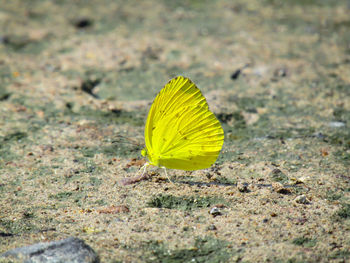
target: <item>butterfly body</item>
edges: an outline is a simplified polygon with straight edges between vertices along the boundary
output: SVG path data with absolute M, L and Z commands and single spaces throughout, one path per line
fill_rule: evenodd
M 152 105 L 148 115 L 145 130 L 145 140 L 146 148 L 142 151 L 142 155 L 147 156 L 151 165 L 173 169 L 190 170 L 196 170 L 210 167 L 216 160 L 223 145 L 224 133 L 220 124 L 213 113 L 209 109 L 206 99 L 192 81 L 184 77 L 180 76 L 173 79 L 159 92 Z

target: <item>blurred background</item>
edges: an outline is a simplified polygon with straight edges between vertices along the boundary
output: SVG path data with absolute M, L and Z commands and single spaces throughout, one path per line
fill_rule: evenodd
M 261 1 L 108 1 L 68 1 L 60 0 L 36 1 L 2 1 L 0 12 L 0 80 L 1 101 L 13 102 L 10 112 L 27 112 L 32 118 L 25 125 L 41 127 L 38 120 L 49 119 L 54 122 L 74 120 L 99 120 L 106 125 L 112 122 L 134 125 L 132 136 L 142 145 L 142 129 L 150 104 L 157 93 L 169 79 L 181 74 L 191 78 L 199 87 L 207 98 L 210 106 L 224 125 L 229 144 L 241 139 L 249 139 L 270 136 L 274 138 L 303 135 L 321 132 L 320 128 L 343 124 L 328 124 L 339 121 L 344 123 L 348 120 L 349 70 L 349 2 L 322 0 L 292 1 L 267 0 Z M 3 114 L 3 125 L 11 129 L 10 122 L 4 123 L 12 114 Z

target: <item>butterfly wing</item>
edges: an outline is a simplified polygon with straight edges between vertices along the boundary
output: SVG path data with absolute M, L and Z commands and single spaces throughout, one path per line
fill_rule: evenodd
M 169 81 L 165 86 L 158 94 L 153 102 L 148 115 L 145 128 L 145 142 L 148 155 L 153 152 L 152 137 L 153 139 L 153 130 L 157 128 L 161 120 L 165 118 L 170 114 L 176 111 L 180 108 L 191 105 L 198 105 L 204 108 L 208 109 L 208 105 L 205 98 L 201 93 L 201 92 L 191 80 L 181 76 L 179 76 Z
M 163 166 L 171 169 L 192 170 L 204 169 L 210 167 L 216 160 L 223 145 L 224 137 L 224 133 L 220 123 L 215 116 L 207 107 L 203 107 L 199 105 L 193 106 L 183 106 L 172 112 L 167 116 L 158 121 L 158 124 L 153 131 L 152 143 L 153 151 L 153 160 L 156 160 L 158 166 Z

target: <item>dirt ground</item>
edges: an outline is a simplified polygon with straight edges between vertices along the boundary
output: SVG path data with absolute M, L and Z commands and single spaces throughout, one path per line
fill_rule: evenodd
M 16 247 L 74 236 L 81 238 L 99 254 L 102 262 L 350 262 L 350 2 L 345 0 L 217 0 L 136 1 L 0 0 L 0 253 Z M 221 122 L 225 132 L 224 147 L 215 165 L 208 169 L 191 172 L 168 170 L 173 184 L 168 181 L 162 169 L 148 169 L 149 179 L 131 183 L 127 178 L 134 178 L 144 162 L 140 153 L 144 144 L 143 129 L 152 100 L 169 79 L 178 75 L 188 76 L 202 90 L 211 109 Z

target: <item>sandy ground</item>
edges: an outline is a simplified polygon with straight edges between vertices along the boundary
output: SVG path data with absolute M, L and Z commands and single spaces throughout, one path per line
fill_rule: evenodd
M 0 253 L 16 247 L 75 236 L 85 240 L 100 256 L 102 262 L 348 262 L 350 256 L 350 2 L 325 0 L 173 1 L 130 1 L 0 0 Z M 148 111 L 154 97 L 169 79 L 178 75 L 188 76 L 197 84 L 207 99 L 211 109 L 222 123 L 225 133 L 224 147 L 215 165 L 209 169 L 192 172 L 168 170 L 173 184 L 168 181 L 161 169 L 148 169 L 149 179 L 125 185 L 126 178 L 133 178 L 144 163 L 140 151 L 144 144 L 143 131 Z M 210 213 L 215 206 L 218 214 Z

